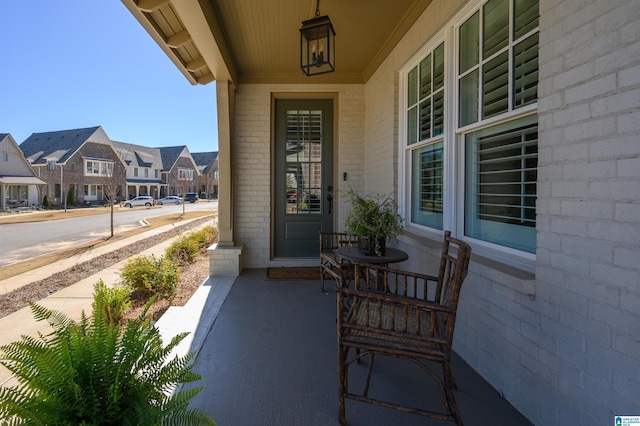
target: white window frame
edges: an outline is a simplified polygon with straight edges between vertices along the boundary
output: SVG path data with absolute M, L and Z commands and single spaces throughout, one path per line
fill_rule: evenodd
M 90 159 L 84 159 L 84 176 L 91 176 L 110 177 L 113 173 L 114 165 L 113 161 L 100 160 Z M 91 164 L 91 172 L 88 170 Z
M 478 254 L 527 271 L 535 271 L 535 254 L 464 236 L 465 204 L 465 135 L 495 125 L 508 122 L 537 113 L 537 102 L 479 121 L 463 127 L 458 127 L 459 117 L 458 69 L 459 29 L 472 15 L 483 7 L 489 0 L 471 2 L 444 26 L 444 30 L 432 36 L 418 52 L 400 69 L 399 124 L 399 207 L 404 217 L 406 230 L 411 233 L 434 239 L 441 239 L 444 230 L 450 230 L 454 236 L 470 243 Z M 442 42 L 444 42 L 445 58 L 445 110 L 443 135 L 407 146 L 407 112 L 408 74 L 415 67 Z M 411 222 L 412 172 L 412 151 L 429 144 L 440 138 L 444 138 L 443 205 L 443 230 L 431 228 Z M 511 107 L 511 84 L 509 94 L 509 104 Z M 511 83 L 511 68 L 508 76 Z M 510 39 L 509 51 L 513 46 Z M 508 12 L 512 14 L 512 6 Z
M 189 181 L 193 181 L 193 169 L 182 168 L 178 168 L 178 179 L 181 180 Z

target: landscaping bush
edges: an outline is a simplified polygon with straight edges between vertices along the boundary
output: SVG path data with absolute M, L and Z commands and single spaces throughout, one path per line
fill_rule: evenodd
M 94 312 L 101 311 L 107 320 L 112 324 L 121 325 L 122 319 L 126 311 L 131 305 L 130 290 L 122 286 L 108 288 L 101 279 L 94 284 L 94 291 L 93 296 L 94 300 L 92 306 Z
M 182 265 L 193 262 L 196 256 L 205 252 L 207 248 L 213 244 L 217 239 L 217 228 L 211 226 L 207 226 L 189 233 L 172 243 L 166 250 L 166 255 L 170 258 Z
M 69 189 L 67 196 L 67 206 L 73 206 L 75 203 L 73 195 L 73 190 L 71 189 Z
M 42 205 L 44 209 L 48 209 L 49 208 L 49 204 L 48 197 L 45 195 L 43 198 Z
M 149 295 L 156 295 L 166 299 L 170 299 L 175 295 L 177 286 L 179 269 L 177 262 L 162 256 L 157 258 L 153 255 L 149 256 L 140 256 L 130 259 L 123 267 L 120 273 L 122 283 L 132 291 L 139 291 Z
M 108 319 L 101 310 L 94 310 L 92 319 L 87 318 L 83 312 L 80 322 L 76 323 L 62 313 L 31 303 L 30 307 L 37 321 L 47 320 L 54 332 L 38 338 L 23 336 L 21 341 L 0 346 L 0 362 L 14 374 L 19 385 L 0 389 L 0 418 L 13 425 L 145 425 L 178 424 L 190 425 L 215 424 L 203 411 L 188 408 L 189 402 L 203 387 L 198 387 L 170 394 L 177 385 L 201 380 L 200 376 L 192 371 L 194 353 L 168 360 L 170 353 L 189 333 L 178 334 L 165 348 L 158 330 L 145 318 L 146 310 L 137 318 L 121 328 Z
M 166 250 L 167 257 L 182 265 L 193 262 L 193 261 L 200 251 L 200 248 L 197 240 L 187 235 L 185 235 L 172 243 Z
M 206 252 L 206 249 L 216 242 L 217 242 L 218 236 L 217 228 L 213 226 L 206 226 L 197 231 L 193 232 L 193 236 L 198 242 L 201 252 Z

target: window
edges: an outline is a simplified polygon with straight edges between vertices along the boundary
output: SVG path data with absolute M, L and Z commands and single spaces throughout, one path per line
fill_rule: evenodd
M 458 82 L 459 86 L 459 123 L 461 127 L 508 112 L 533 103 L 537 102 L 538 62 L 538 8 L 537 1 L 514 0 L 490 0 L 458 29 L 460 42 Z M 514 2 L 512 20 L 509 14 L 509 1 Z
M 149 177 L 149 169 L 147 168 L 145 168 L 145 177 Z
M 404 130 L 403 159 L 406 187 L 403 192 L 406 223 L 418 232 L 429 233 L 451 228 L 457 236 L 474 240 L 489 252 L 505 254 L 515 262 L 532 259 L 535 253 L 536 197 L 538 146 L 537 140 L 538 28 L 538 0 L 487 0 L 476 9 L 463 12 L 446 26 L 453 29 L 431 41 L 402 71 L 402 117 Z
M 56 170 L 56 161 L 54 160 L 47 160 L 47 169 L 50 170 Z
M 181 180 L 193 180 L 193 169 L 178 169 L 178 179 Z
M 134 174 L 134 177 L 138 177 L 138 168 L 136 167 L 135 166 L 133 170 Z
M 440 43 L 413 67 L 408 73 L 407 94 L 407 145 L 411 145 L 411 167 L 413 171 L 411 178 L 411 222 L 421 225 L 442 229 L 443 213 L 443 143 L 442 139 L 444 132 L 444 75 L 445 71 L 444 60 L 444 43 Z
M 91 184 L 93 185 L 84 185 L 83 188 L 83 192 L 85 197 L 89 197 L 89 196 L 93 197 L 97 196 L 97 191 L 103 187 L 101 185 L 97 185 Z
M 7 162 L 8 160 L 8 153 L 2 153 L 2 160 L 3 162 Z
M 107 160 L 85 160 L 85 176 L 111 176 L 113 172 L 114 162 Z
M 535 252 L 535 212 L 537 169 L 537 117 L 533 115 L 506 123 L 482 129 L 465 135 L 466 168 L 465 235 L 527 252 Z
M 157 178 L 159 177 L 159 171 L 160 170 L 156 169 L 154 171 L 154 177 Z

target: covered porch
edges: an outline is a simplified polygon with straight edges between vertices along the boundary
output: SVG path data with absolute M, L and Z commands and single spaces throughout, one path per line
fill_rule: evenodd
M 280 235 L 318 235 L 316 228 L 302 226 L 287 234 L 277 213 L 283 212 L 286 169 L 284 145 L 302 146 L 282 131 L 283 118 L 320 108 L 279 108 L 286 100 L 332 101 L 322 114 L 332 126 L 320 140 L 334 152 L 320 163 L 333 168 L 328 177 L 306 189 L 320 189 L 333 218 L 326 230 L 343 231 L 350 204 L 332 193 L 356 192 L 387 194 L 398 202 L 405 224 L 404 234 L 391 244 L 410 254 L 400 269 L 427 272 L 436 261 L 442 233 L 449 230 L 474 248 L 458 315 L 454 350 L 533 424 L 605 424 L 619 415 L 640 413 L 640 375 L 640 342 L 638 330 L 640 261 L 638 110 L 638 29 L 640 10 L 634 2 L 563 0 L 411 0 L 359 2 L 324 1 L 121 0 L 191 84 L 216 84 L 219 166 L 219 242 L 211 252 L 211 271 L 214 276 L 240 275 L 233 291 L 244 288 L 243 298 L 252 301 L 254 291 L 268 291 L 250 307 L 228 300 L 226 306 L 238 320 L 222 315 L 209 336 L 217 351 L 236 350 L 221 365 L 205 350 L 201 355 L 214 393 L 201 396 L 221 422 L 248 415 L 245 423 L 294 423 L 301 407 L 333 400 L 321 384 L 331 372 L 316 370 L 333 349 L 318 349 L 293 309 L 300 306 L 315 312 L 317 307 L 285 292 L 277 295 L 275 282 L 243 288 L 244 270 L 317 264 L 317 256 L 277 252 Z M 300 25 L 317 11 L 330 17 L 336 32 L 336 72 L 307 77 L 301 69 Z M 482 405 L 460 400 L 462 417 L 470 423 Z M 356 423 L 358 408 L 347 407 L 347 419 Z M 401 391 L 414 388 L 412 374 Z M 333 313 L 318 322 L 335 322 Z M 495 419 L 477 424 L 507 424 Z M 308 114 L 310 124 L 321 114 Z M 270 381 L 278 373 L 287 380 Z M 255 384 L 259 372 L 265 385 Z M 229 335 L 217 335 L 226 325 Z M 326 420 L 309 415 L 309 422 Z
M 191 350 L 200 350 L 195 371 L 203 375 L 203 380 L 194 384 L 207 386 L 192 402 L 192 406 L 204 410 L 221 425 L 316 425 L 321 426 L 338 425 L 338 364 L 336 318 L 336 296 L 334 290 L 320 291 L 320 281 L 264 281 L 265 269 L 246 269 L 233 282 L 227 295 L 221 295 L 213 289 L 202 307 L 203 314 L 222 304 L 216 317 L 199 325 Z M 531 424 L 459 356 L 455 355 L 453 369 L 458 386 L 456 397 L 465 425 L 527 425 Z M 397 401 L 440 409 L 442 398 L 435 382 L 410 363 L 391 359 L 377 358 L 370 393 L 393 398 Z M 346 413 L 348 425 L 444 425 L 449 423 L 347 400 Z M 211 278 L 203 285 L 215 287 L 223 279 Z M 353 369 L 364 376 L 368 364 L 364 363 Z M 463 287 L 461 304 L 465 304 Z

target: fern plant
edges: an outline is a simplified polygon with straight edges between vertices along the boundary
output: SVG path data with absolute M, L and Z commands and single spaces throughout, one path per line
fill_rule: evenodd
M 192 371 L 194 353 L 168 360 L 169 353 L 186 337 L 187 333 L 177 335 L 165 348 L 157 329 L 144 317 L 154 299 L 152 299 L 144 313 L 121 328 L 107 319 L 102 310 L 96 310 L 90 320 L 83 312 L 80 322 L 75 322 L 62 313 L 31 303 L 31 310 L 38 321 L 48 320 L 54 331 L 38 338 L 23 336 L 22 340 L 0 347 L 0 362 L 15 375 L 19 385 L 0 389 L 0 420 L 1 425 L 61 425 L 80 424 L 105 425 L 216 424 L 203 411 L 188 408 L 189 401 L 204 387 L 197 387 L 171 394 L 178 384 L 199 380 L 200 376 Z

